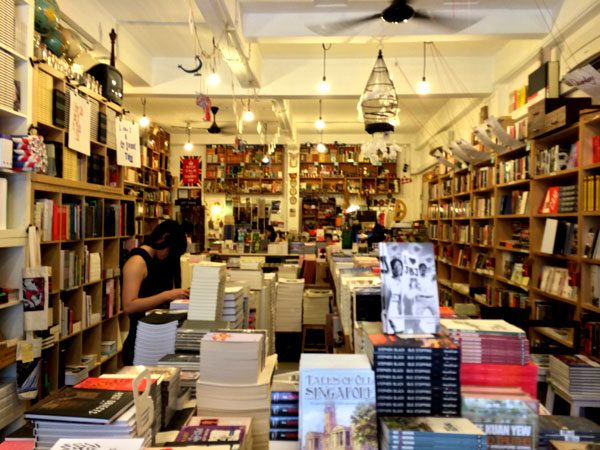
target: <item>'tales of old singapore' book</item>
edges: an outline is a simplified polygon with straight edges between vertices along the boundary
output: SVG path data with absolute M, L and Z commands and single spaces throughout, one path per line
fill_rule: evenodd
M 132 392 L 91 389 L 66 388 L 57 392 L 35 406 L 25 414 L 25 418 L 32 420 L 47 420 L 71 422 L 107 424 L 112 422 L 133 404 L 133 396 Z
M 309 449 L 330 450 L 342 448 L 359 448 L 363 450 L 378 450 L 374 374 L 367 358 L 364 354 L 351 355 L 347 354 L 302 354 L 300 362 L 300 404 L 299 427 L 300 449 Z

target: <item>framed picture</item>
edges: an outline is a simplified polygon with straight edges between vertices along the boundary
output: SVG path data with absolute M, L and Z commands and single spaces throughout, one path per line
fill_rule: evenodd
M 189 190 L 187 189 L 178 189 L 178 199 L 189 199 Z

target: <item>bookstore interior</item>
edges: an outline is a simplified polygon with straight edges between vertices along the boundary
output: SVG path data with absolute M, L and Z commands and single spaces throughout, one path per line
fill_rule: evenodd
M 198 448 L 217 450 L 549 450 L 600 449 L 600 2 L 596 0 L 485 0 L 471 1 L 395 0 L 0 0 L 0 450 L 96 450 Z

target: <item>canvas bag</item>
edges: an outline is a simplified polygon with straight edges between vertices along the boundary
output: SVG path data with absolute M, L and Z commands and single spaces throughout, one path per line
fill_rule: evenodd
M 20 288 L 20 298 L 24 308 L 24 331 L 44 330 L 48 329 L 51 323 L 49 319 L 49 284 L 53 269 L 49 266 L 43 266 L 41 262 L 41 256 L 39 232 L 35 226 L 28 227 L 28 241 L 29 259 L 22 271 L 22 280 Z

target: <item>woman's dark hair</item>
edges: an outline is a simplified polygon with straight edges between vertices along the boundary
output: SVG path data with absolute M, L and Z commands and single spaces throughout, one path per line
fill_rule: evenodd
M 277 236 L 274 227 L 271 225 L 266 225 L 265 228 L 265 230 L 270 232 L 269 240 L 272 242 L 275 242 Z
M 180 287 L 181 282 L 180 257 L 186 252 L 187 246 L 187 239 L 182 226 L 173 220 L 167 220 L 160 223 L 144 241 L 144 245 L 147 245 L 152 248 L 158 250 L 169 248 L 168 264 L 171 268 L 174 279 L 175 286 Z

